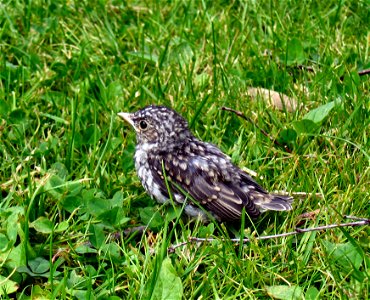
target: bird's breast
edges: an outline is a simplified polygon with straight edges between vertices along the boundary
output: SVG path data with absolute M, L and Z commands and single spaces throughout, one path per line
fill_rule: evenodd
M 136 171 L 142 185 L 145 189 L 148 194 L 153 198 L 155 198 L 158 202 L 163 203 L 167 202 L 168 198 L 162 193 L 159 185 L 155 182 L 154 175 L 152 169 L 149 165 L 148 158 L 148 147 L 137 146 L 134 158 Z

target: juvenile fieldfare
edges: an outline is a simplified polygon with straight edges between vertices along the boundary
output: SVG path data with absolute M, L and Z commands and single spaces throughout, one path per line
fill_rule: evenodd
M 134 159 L 137 173 L 143 186 L 149 195 L 160 203 L 169 201 L 169 193 L 166 187 L 165 176 L 169 185 L 171 193 L 175 202 L 181 205 L 186 201 L 184 209 L 187 215 L 200 218 L 208 221 L 206 211 L 219 221 L 233 221 L 241 219 L 243 207 L 251 218 L 256 218 L 265 210 L 283 211 L 292 209 L 293 197 L 268 193 L 247 174 L 231 162 L 230 158 L 214 145 L 200 140 L 193 136 L 185 119 L 173 110 L 163 106 L 150 105 L 134 113 L 117 113 L 120 117 L 132 125 L 136 132 L 137 142 Z

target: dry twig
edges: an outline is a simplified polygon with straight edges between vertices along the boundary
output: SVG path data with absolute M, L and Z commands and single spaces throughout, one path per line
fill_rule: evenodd
M 336 224 L 332 224 L 321 226 L 309 228 L 297 228 L 293 231 L 279 234 L 273 235 L 260 236 L 252 239 L 248 238 L 241 239 L 239 238 L 230 239 L 229 241 L 236 243 L 248 243 L 254 240 L 264 240 L 290 236 L 304 233 L 309 232 L 327 230 L 342 227 L 366 226 L 370 225 L 370 219 L 362 218 L 351 216 L 345 216 L 346 219 L 358 220 L 352 222 Z M 187 241 L 174 245 L 168 248 L 168 253 L 173 253 L 176 248 L 182 247 L 190 243 L 201 243 L 217 241 L 225 241 L 225 239 L 205 238 L 190 237 Z
M 222 108 L 221 106 L 221 110 L 233 112 L 233 113 L 254 125 L 260 132 L 268 138 L 277 146 L 281 147 L 286 151 L 289 153 L 293 153 L 292 152 L 286 145 L 283 145 L 274 138 L 268 134 L 265 130 L 261 128 L 248 117 L 246 116 L 241 112 L 228 107 L 223 106 Z
M 360 76 L 369 75 L 370 73 L 370 69 L 365 69 L 360 71 L 359 71 L 356 73 Z M 341 82 L 342 80 L 343 82 L 345 75 L 342 75 L 340 78 Z
M 359 76 L 368 75 L 370 74 L 370 69 L 365 69 L 363 70 L 358 72 Z

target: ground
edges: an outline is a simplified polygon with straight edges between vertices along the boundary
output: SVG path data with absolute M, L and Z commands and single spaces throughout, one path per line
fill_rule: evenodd
M 369 299 L 370 257 L 369 226 L 347 227 L 263 240 L 256 237 L 294 231 L 296 227 L 305 228 L 348 222 L 346 215 L 370 218 L 370 152 L 370 82 L 365 70 L 369 70 L 370 20 L 370 5 L 368 1 L 99 1 L 15 1 L 0 3 L 1 40 L 0 88 L 0 297 L 7 299 L 150 299 Z M 294 209 L 289 212 L 267 213 L 257 221 L 243 220 L 242 224 L 202 224 L 182 216 L 179 208 L 158 205 L 146 195 L 137 178 L 133 164 L 135 133 L 115 115 L 121 111 L 134 111 L 148 104 L 161 104 L 174 108 L 187 119 L 195 136 L 219 146 L 239 166 L 256 172 L 256 180 L 269 190 L 305 194 L 295 198 Z M 266 101 L 262 93 L 250 93 L 261 88 L 281 99 L 286 95 L 294 105 L 283 105 L 279 108 Z M 213 238 L 213 242 L 191 243 L 172 248 L 190 237 Z M 250 237 L 251 242 L 244 244 L 231 242 L 230 238 Z M 224 106 L 240 111 L 247 119 L 220 108 Z

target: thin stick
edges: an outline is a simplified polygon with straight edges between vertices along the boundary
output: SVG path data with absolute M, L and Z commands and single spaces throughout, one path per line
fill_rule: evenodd
M 365 226 L 370 225 L 370 219 L 361 218 L 357 217 L 349 216 L 345 216 L 345 218 L 350 219 L 356 219 L 361 221 L 350 222 L 348 223 L 332 224 L 310 228 L 298 228 L 294 231 L 273 235 L 260 236 L 252 239 L 246 238 L 242 240 L 242 243 L 247 243 L 253 240 L 263 240 L 272 239 L 294 235 L 315 231 L 328 230 L 341 227 L 346 227 Z M 174 252 L 176 248 L 182 247 L 190 243 L 201 243 L 217 241 L 225 241 L 225 239 L 205 238 L 189 237 L 188 241 L 177 244 L 170 247 L 168 249 L 169 252 L 172 253 Z M 228 239 L 227 240 L 238 244 L 241 240 L 238 238 Z
M 348 219 L 359 220 L 364 221 L 368 221 L 369 223 L 369 219 L 355 216 L 345 215 L 345 218 Z
M 125 236 L 126 236 L 130 234 L 137 233 L 142 234 L 147 228 L 147 226 L 136 226 L 138 227 L 133 227 L 125 229 L 124 232 Z
M 280 191 L 274 190 L 273 193 L 278 194 L 284 196 L 293 196 L 303 198 L 305 198 L 311 195 L 316 197 L 319 198 L 323 198 L 323 197 L 322 193 L 316 193 L 298 192 L 292 192 Z
M 286 151 L 289 153 L 293 153 L 292 152 L 286 145 L 283 145 L 274 138 L 268 134 L 265 130 L 261 128 L 248 117 L 246 116 L 241 112 L 228 107 L 223 106 L 222 108 L 221 106 L 221 110 L 228 111 L 232 112 L 238 116 L 249 122 L 253 125 L 264 135 L 268 138 L 277 146 L 281 147 Z
M 357 72 L 359 76 L 369 75 L 370 73 L 370 69 L 365 69 Z M 344 76 L 343 74 L 340 78 L 341 82 L 342 81 L 344 80 Z
M 367 75 L 370 74 L 370 69 L 365 69 L 363 70 L 358 72 L 359 76 Z

